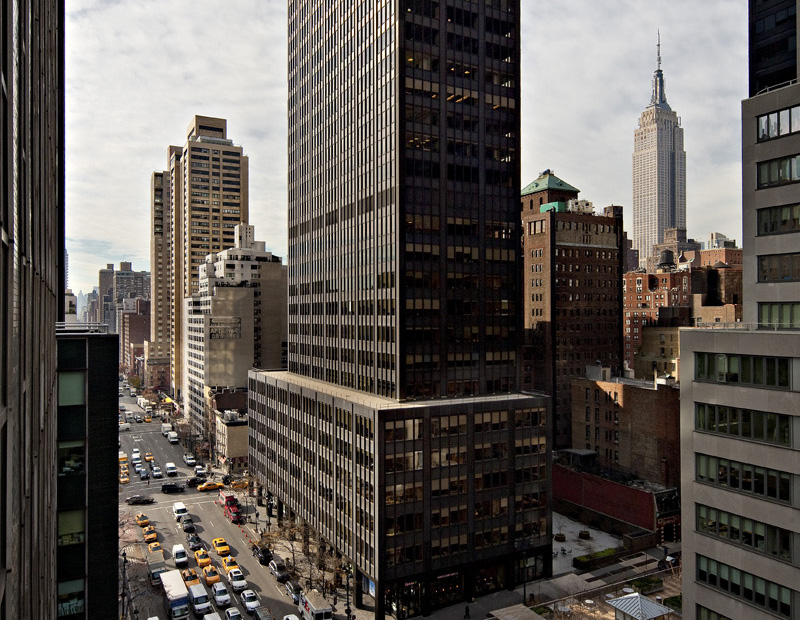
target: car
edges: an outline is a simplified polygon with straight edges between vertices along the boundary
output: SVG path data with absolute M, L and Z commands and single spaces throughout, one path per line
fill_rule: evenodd
M 134 519 L 138 526 L 143 527 L 150 525 L 150 521 L 145 513 L 140 512 L 135 515 Z
M 183 492 L 185 488 L 184 486 L 176 483 L 165 483 L 161 485 L 161 492 L 166 494 L 173 493 Z
M 301 586 L 295 581 L 288 580 L 285 584 L 285 588 L 288 594 L 292 599 L 295 604 L 299 604 L 299 597 L 302 590 Z
M 151 462 L 154 461 L 154 457 L 152 453 L 150 452 L 146 452 L 144 456 L 144 460 L 147 462 Z
M 195 465 L 193 469 L 194 475 L 204 477 L 208 474 L 205 467 L 201 465 Z
M 221 556 L 226 556 L 230 554 L 230 548 L 224 538 L 219 537 L 212 540 L 212 545 L 217 554 Z
M 142 417 L 143 416 L 136 415 L 135 414 L 134 419 L 136 423 L 141 423 L 144 421 Z
M 181 571 L 181 575 L 187 588 L 192 585 L 200 585 L 200 579 L 196 571 L 192 568 L 188 568 Z
M 140 474 L 143 470 L 141 463 L 137 462 L 135 463 L 134 464 L 134 469 L 135 473 Z
M 148 551 L 151 553 L 157 552 L 161 552 L 163 556 L 163 550 L 160 542 L 153 542 L 148 545 Z
M 192 454 L 186 453 L 188 454 L 184 454 L 183 459 L 185 464 L 189 466 L 193 466 L 196 464 L 196 460 Z
M 225 614 L 225 620 L 242 620 L 242 616 L 238 609 L 231 607 L 233 608 L 226 609 Z
M 152 418 L 150 414 L 145 414 L 143 418 L 143 422 L 148 423 L 152 422 Z
M 208 553 L 205 549 L 202 549 L 195 551 L 194 556 L 198 567 L 208 567 L 211 563 L 211 559 Z
M 204 479 L 196 477 L 193 476 L 186 479 L 186 485 L 189 487 L 196 487 L 199 485 L 204 483 L 205 481 Z
M 129 477 L 127 473 L 120 472 L 119 479 L 120 484 L 128 484 L 130 481 Z
M 222 566 L 226 573 L 231 571 L 232 569 L 236 569 L 240 568 L 236 559 L 234 556 L 226 556 L 228 557 L 223 557 L 222 562 Z
M 260 564 L 265 566 L 268 565 L 273 556 L 272 552 L 267 547 L 261 546 L 254 544 L 252 549 L 253 553 L 253 556 L 257 558 Z
M 216 490 L 225 486 L 220 483 L 212 481 L 207 481 L 202 484 L 198 485 L 197 490 L 202 492 L 207 491 L 211 491 Z
M 155 478 L 163 478 L 163 473 L 160 467 L 156 465 L 152 467 L 152 477 Z
M 140 481 L 141 480 L 148 480 L 150 477 L 150 473 L 149 471 L 145 469 L 140 467 L 139 472 Z
M 219 571 L 212 565 L 208 565 L 203 567 L 203 577 L 205 581 L 207 586 L 220 582 L 221 579 Z
M 218 607 L 224 607 L 230 605 L 231 601 L 230 595 L 225 585 L 220 580 L 211 586 L 211 592 L 215 602 Z
M 152 542 L 157 541 L 158 537 L 157 531 L 154 526 L 150 525 L 143 529 L 144 542 Z
M 189 516 L 186 517 L 182 518 L 181 523 L 184 532 L 194 532 L 196 529 L 193 519 Z
M 247 480 L 245 479 L 238 479 L 240 480 L 235 480 L 231 482 L 231 488 L 236 489 L 244 489 L 248 488 L 249 484 Z
M 241 570 L 237 568 L 238 569 L 233 569 L 227 573 L 227 577 L 231 587 L 235 593 L 247 588 L 247 583 Z
M 128 464 L 121 464 L 119 468 L 120 470 L 120 475 L 128 475 L 129 473 L 129 469 L 127 465 Z
M 240 599 L 241 603 L 245 608 L 248 613 L 252 613 L 256 608 L 260 606 L 260 600 L 257 594 L 253 590 L 247 589 L 242 591 L 240 595 Z
M 204 548 L 204 544 L 201 539 L 197 534 L 193 533 L 188 533 L 186 539 L 187 537 L 187 542 L 190 550 L 195 551 Z
M 126 498 L 125 502 L 130 505 L 145 505 L 153 503 L 155 501 L 152 496 L 138 495 L 134 495 Z
M 291 577 L 288 571 L 284 570 L 283 571 L 279 571 L 276 576 L 276 579 L 278 583 L 285 583 L 290 580 Z
M 131 451 L 131 457 L 140 456 L 140 452 L 141 453 L 139 448 L 133 448 Z

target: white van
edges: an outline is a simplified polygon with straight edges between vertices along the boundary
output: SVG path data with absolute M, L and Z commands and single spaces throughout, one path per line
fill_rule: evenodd
M 178 436 L 177 432 L 173 431 L 172 431 L 167 434 L 167 436 L 169 443 L 173 444 L 177 444 L 179 439 Z
M 172 547 L 172 553 L 173 557 L 176 567 L 188 566 L 189 562 L 189 556 L 186 550 L 182 544 L 177 544 Z
M 119 424 L 119 431 L 129 431 L 131 427 L 130 423 L 128 422 L 123 422 Z
M 203 586 L 199 584 L 189 586 L 188 593 L 190 602 L 195 615 L 199 617 L 204 615 L 213 611 L 208 594 Z
M 167 462 L 165 465 L 165 472 L 167 476 L 176 476 L 178 472 L 176 465 L 172 462 Z
M 165 437 L 173 430 L 172 425 L 171 423 L 162 423 L 161 426 L 161 434 Z
M 178 522 L 185 516 L 189 515 L 187 508 L 183 502 L 175 502 L 172 507 L 173 515 Z

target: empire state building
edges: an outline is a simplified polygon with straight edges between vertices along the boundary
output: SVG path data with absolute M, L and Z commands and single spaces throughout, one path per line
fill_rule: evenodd
M 684 149 L 683 129 L 677 114 L 667 103 L 664 78 L 661 66 L 660 41 L 659 37 L 657 57 L 657 68 L 653 76 L 651 101 L 639 117 L 639 126 L 634 135 L 633 174 L 633 247 L 639 252 L 639 266 L 644 268 L 655 244 L 664 242 L 664 230 L 671 228 L 686 228 L 686 155 Z

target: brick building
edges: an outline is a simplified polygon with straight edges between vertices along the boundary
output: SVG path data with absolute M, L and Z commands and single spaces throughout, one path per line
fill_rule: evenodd
M 732 268 L 742 269 L 742 249 L 726 247 L 727 248 L 719 248 L 707 249 L 696 251 L 687 251 L 683 253 L 683 258 L 691 262 L 691 267 L 695 268 L 700 267 L 712 267 L 722 262 Z
M 664 231 L 664 238 L 663 242 L 653 245 L 653 252 L 646 260 L 646 267 L 649 272 L 653 272 L 657 267 L 663 252 L 667 251 L 671 252 L 673 257 L 676 259 L 687 252 L 699 252 L 701 249 L 701 243 L 691 239 L 687 239 L 687 231 L 683 228 L 669 228 Z
M 544 392 L 554 397 L 555 442 L 558 447 L 570 447 L 570 381 L 572 376 L 582 376 L 586 366 L 600 360 L 604 365 L 620 369 L 622 357 L 622 299 L 620 288 L 624 249 L 621 210 L 609 210 L 610 215 L 595 215 L 590 202 L 576 200 L 578 191 L 547 170 L 522 191 L 521 206 L 524 263 L 523 268 L 525 345 L 523 352 L 522 384 L 525 388 Z
M 133 310 L 120 313 L 119 348 L 119 364 L 132 370 L 134 366 L 133 351 L 140 355 L 143 354 L 144 341 L 148 339 L 150 332 L 150 301 L 143 299 L 134 299 Z
M 587 376 L 603 378 L 575 378 L 572 382 L 572 422 L 573 448 L 593 450 L 597 453 L 597 464 L 601 470 L 617 473 L 656 483 L 665 487 L 677 486 L 680 481 L 680 440 L 679 435 L 680 391 L 673 383 L 635 380 L 613 377 L 604 368 L 587 368 Z

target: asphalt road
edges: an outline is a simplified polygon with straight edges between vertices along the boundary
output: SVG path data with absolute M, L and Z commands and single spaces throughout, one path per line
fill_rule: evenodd
M 158 539 L 164 550 L 168 570 L 175 568 L 171 552 L 173 544 L 184 544 L 191 557 L 189 567 L 201 573 L 186 542 L 186 535 L 171 513 L 173 502 L 180 501 L 185 504 L 196 525 L 196 532 L 204 542 L 213 563 L 223 576 L 222 582 L 228 585 L 219 557 L 211 547 L 211 540 L 220 536 L 226 539 L 248 582 L 248 588 L 255 591 L 277 620 L 288 614 L 299 615 L 297 607 L 288 596 L 283 585 L 278 583 L 265 566 L 261 566 L 251 552 L 252 544 L 245 535 L 252 533 L 245 527 L 233 524 L 224 518 L 221 508 L 215 502 L 219 491 L 202 492 L 187 487 L 183 493 L 163 494 L 160 490 L 161 481 L 172 481 L 185 484 L 186 477 L 192 475 L 192 468 L 183 463 L 184 448 L 179 444 L 171 444 L 160 434 L 161 420 L 155 417 L 151 423 L 131 423 L 131 430 L 120 432 L 120 449 L 130 455 L 133 448 L 138 447 L 142 456 L 149 451 L 163 470 L 167 462 L 174 462 L 179 471 L 178 477 L 166 477 L 162 480 L 141 481 L 131 467 L 131 483 L 120 486 L 119 501 L 119 517 L 144 512 L 158 531 Z M 142 619 L 152 616 L 165 617 L 163 604 L 152 604 L 157 598 L 150 596 L 140 598 L 138 617 Z M 134 494 L 150 495 L 156 499 L 155 503 L 143 506 L 128 506 L 123 499 Z M 128 409 L 141 413 L 133 398 L 127 396 L 118 400 Z M 241 503 L 245 504 L 243 491 L 237 491 Z M 242 614 L 246 615 L 243 606 L 237 605 Z M 224 609 L 216 609 L 223 618 Z

